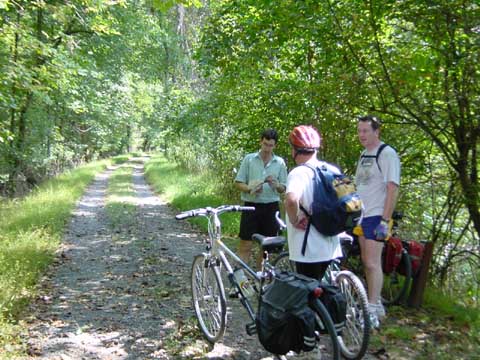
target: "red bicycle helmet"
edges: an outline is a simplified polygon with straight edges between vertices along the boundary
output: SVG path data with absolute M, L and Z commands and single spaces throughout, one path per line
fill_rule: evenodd
M 311 150 L 318 149 L 321 143 L 321 139 L 319 133 L 314 127 L 305 125 L 296 126 L 292 131 L 289 136 L 289 143 L 294 147 L 299 150 Z

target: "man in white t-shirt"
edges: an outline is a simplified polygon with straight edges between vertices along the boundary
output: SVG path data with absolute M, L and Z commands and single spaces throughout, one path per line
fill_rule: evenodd
M 308 166 L 297 166 L 288 174 L 285 203 L 285 208 L 287 216 L 287 226 L 289 253 L 290 259 L 296 263 L 296 269 L 298 273 L 321 280 L 331 260 L 341 256 L 341 249 L 338 236 L 325 236 L 319 233 L 314 227 L 310 226 L 304 256 L 302 251 L 308 219 L 306 215 L 300 208 L 301 205 L 307 212 L 311 213 L 311 205 L 313 201 L 313 185 L 314 173 Z M 294 128 L 289 137 L 289 142 L 291 146 L 292 157 L 297 165 L 307 163 L 312 165 L 325 164 L 331 171 L 340 172 L 337 168 L 317 159 L 317 152 L 321 143 L 321 139 L 316 129 L 311 126 L 300 125 Z
M 392 214 L 396 203 L 400 181 L 400 161 L 396 152 L 392 147 L 384 145 L 380 140 L 380 122 L 378 118 L 370 115 L 359 118 L 357 126 L 359 141 L 365 149 L 362 153 L 357 166 L 355 180 L 358 192 L 364 204 L 364 215 L 361 225 L 354 229 L 354 234 L 358 235 L 368 288 L 368 294 L 369 306 L 374 326 L 378 326 L 380 321 L 385 315 L 385 310 L 381 302 L 381 291 L 383 283 L 383 276 L 381 260 L 383 245 L 390 235 Z

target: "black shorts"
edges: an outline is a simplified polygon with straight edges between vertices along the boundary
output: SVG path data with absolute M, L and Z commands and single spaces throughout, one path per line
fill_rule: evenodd
M 326 261 L 324 262 L 309 263 L 299 262 L 295 262 L 296 266 L 296 272 L 299 272 L 298 273 L 321 281 L 331 261 Z
M 257 233 L 267 236 L 277 236 L 279 229 L 279 225 L 275 218 L 275 214 L 279 209 L 279 203 L 277 202 L 262 204 L 264 203 L 259 203 L 245 202 L 244 206 L 254 206 L 256 211 L 245 211 L 241 213 L 240 230 L 239 237 L 243 240 L 252 240 L 252 234 Z

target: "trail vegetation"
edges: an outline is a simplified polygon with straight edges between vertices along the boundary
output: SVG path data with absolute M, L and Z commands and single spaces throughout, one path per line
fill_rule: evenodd
M 97 169 L 75 181 L 75 193 L 64 203 L 61 191 L 42 192 L 44 188 L 65 180 L 45 181 L 85 163 L 135 151 L 160 151 L 173 168 L 183 168 L 182 181 L 189 181 L 182 199 L 194 202 L 204 189 L 223 200 L 239 201 L 233 185 L 234 174 L 244 153 L 258 150 L 259 134 L 266 126 L 278 129 L 281 139 L 276 150 L 292 166 L 286 137 L 293 126 L 301 123 L 314 125 L 322 132 L 323 144 L 320 156 L 341 166 L 348 173 L 352 174 L 361 149 L 356 136 L 356 116 L 371 113 L 383 119 L 382 138 L 398 150 L 402 163 L 401 197 L 398 207 L 405 215 L 401 230 L 405 238 L 434 242 L 434 251 L 428 286 L 449 299 L 451 304 L 478 310 L 480 290 L 480 186 L 479 182 L 480 114 L 480 7 L 476 1 L 335 1 L 181 0 L 69 0 L 0 0 L 0 215 L 0 269 L 6 269 L 0 305 L 3 321 L 14 323 L 18 313 L 16 305 L 29 295 L 8 292 L 18 284 L 7 274 L 16 273 L 32 245 L 41 257 L 34 261 L 36 270 L 27 270 L 23 281 L 32 286 L 51 258 L 40 258 L 57 246 L 61 238 L 63 222 L 83 186 Z M 55 205 L 30 205 L 42 196 Z M 33 209 L 19 221 L 19 209 Z M 215 174 L 201 180 L 194 178 L 206 173 Z M 53 239 L 44 242 L 45 233 Z

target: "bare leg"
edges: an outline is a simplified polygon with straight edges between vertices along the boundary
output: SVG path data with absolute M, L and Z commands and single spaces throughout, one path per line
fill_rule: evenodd
M 250 257 L 252 253 L 253 241 L 241 240 L 240 241 L 238 250 L 238 254 L 241 259 L 247 264 L 249 264 Z M 263 255 L 261 251 L 258 251 L 258 255 L 256 258 L 256 269 L 259 270 L 261 269 L 261 264 L 263 259 Z
M 362 261 L 364 266 L 368 289 L 368 297 L 369 303 L 374 304 L 381 300 L 381 291 L 383 284 L 383 275 L 381 263 L 381 256 L 384 243 L 367 239 L 361 235 L 359 239 L 361 250 Z
M 238 255 L 244 262 L 248 264 L 252 250 L 252 245 L 253 241 L 241 240 L 240 241 L 238 251 Z
M 259 271 L 261 270 L 261 266 L 263 259 L 263 255 L 261 249 L 260 251 L 259 249 L 258 254 L 256 261 L 256 270 Z

